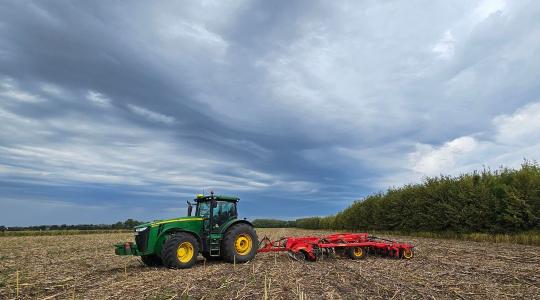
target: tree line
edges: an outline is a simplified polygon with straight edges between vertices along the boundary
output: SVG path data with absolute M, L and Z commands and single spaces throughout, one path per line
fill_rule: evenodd
M 128 219 L 125 221 L 120 221 L 113 224 L 87 224 L 69 225 L 65 224 L 59 225 L 48 225 L 26 226 L 16 226 L 14 227 L 0 226 L 0 231 L 37 231 L 60 230 L 110 230 L 127 229 L 131 229 L 135 226 L 142 224 L 143 222 L 132 219 Z
M 292 220 L 287 220 L 267 219 L 254 219 L 252 223 L 255 227 L 264 228 L 283 228 L 296 227 L 296 221 Z
M 391 188 L 384 192 L 376 193 L 354 203 L 342 211 L 333 216 L 304 218 L 293 221 L 266 220 L 257 223 L 258 227 L 296 227 L 308 229 L 369 230 L 382 230 L 410 232 L 502 233 L 509 233 L 540 229 L 540 168 L 538 163 L 525 161 L 519 169 L 501 168 L 495 171 L 487 169 L 453 177 L 449 176 L 427 177 L 420 183 Z

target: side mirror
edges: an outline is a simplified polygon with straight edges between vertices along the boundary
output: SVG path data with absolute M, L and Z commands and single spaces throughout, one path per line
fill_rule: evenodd
M 188 200 L 187 202 L 188 206 L 188 210 L 187 212 L 188 216 L 191 216 L 192 215 L 192 211 L 193 209 L 192 205 Z

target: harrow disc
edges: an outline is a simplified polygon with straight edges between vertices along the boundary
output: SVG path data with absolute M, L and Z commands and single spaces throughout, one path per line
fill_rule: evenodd
M 304 253 L 300 252 L 298 252 L 288 251 L 287 253 L 290 258 L 297 261 L 305 261 L 306 259 Z

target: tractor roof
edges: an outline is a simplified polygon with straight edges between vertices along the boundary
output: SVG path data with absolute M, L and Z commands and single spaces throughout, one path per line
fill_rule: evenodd
M 203 202 L 212 200 L 213 199 L 223 201 L 239 202 L 239 198 L 235 196 L 219 195 L 204 195 L 200 194 L 196 196 L 195 201 L 199 202 Z

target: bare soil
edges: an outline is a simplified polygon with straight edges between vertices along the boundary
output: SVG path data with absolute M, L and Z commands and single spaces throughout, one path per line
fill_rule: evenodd
M 195 268 L 184 270 L 173 270 L 144 267 L 137 257 L 120 257 L 114 255 L 113 243 L 132 240 L 131 234 L 115 233 L 107 234 L 57 236 L 0 237 L 0 299 L 16 299 L 17 289 L 16 278 L 19 273 L 19 299 L 107 299 L 111 298 L 158 299 L 264 299 L 265 295 L 270 299 L 348 299 L 355 298 L 396 299 L 406 298 L 497 299 L 513 298 L 526 299 L 540 299 L 540 247 L 508 244 L 502 244 L 406 237 L 388 237 L 417 245 L 413 260 L 402 260 L 370 256 L 363 260 L 352 260 L 345 258 L 326 259 L 316 262 L 301 262 L 290 260 L 286 254 L 258 254 L 254 261 L 234 266 L 223 262 L 205 262 L 201 256 Z M 328 232 L 291 229 L 258 229 L 259 239 L 266 235 L 276 239 L 281 236 L 318 235 Z

